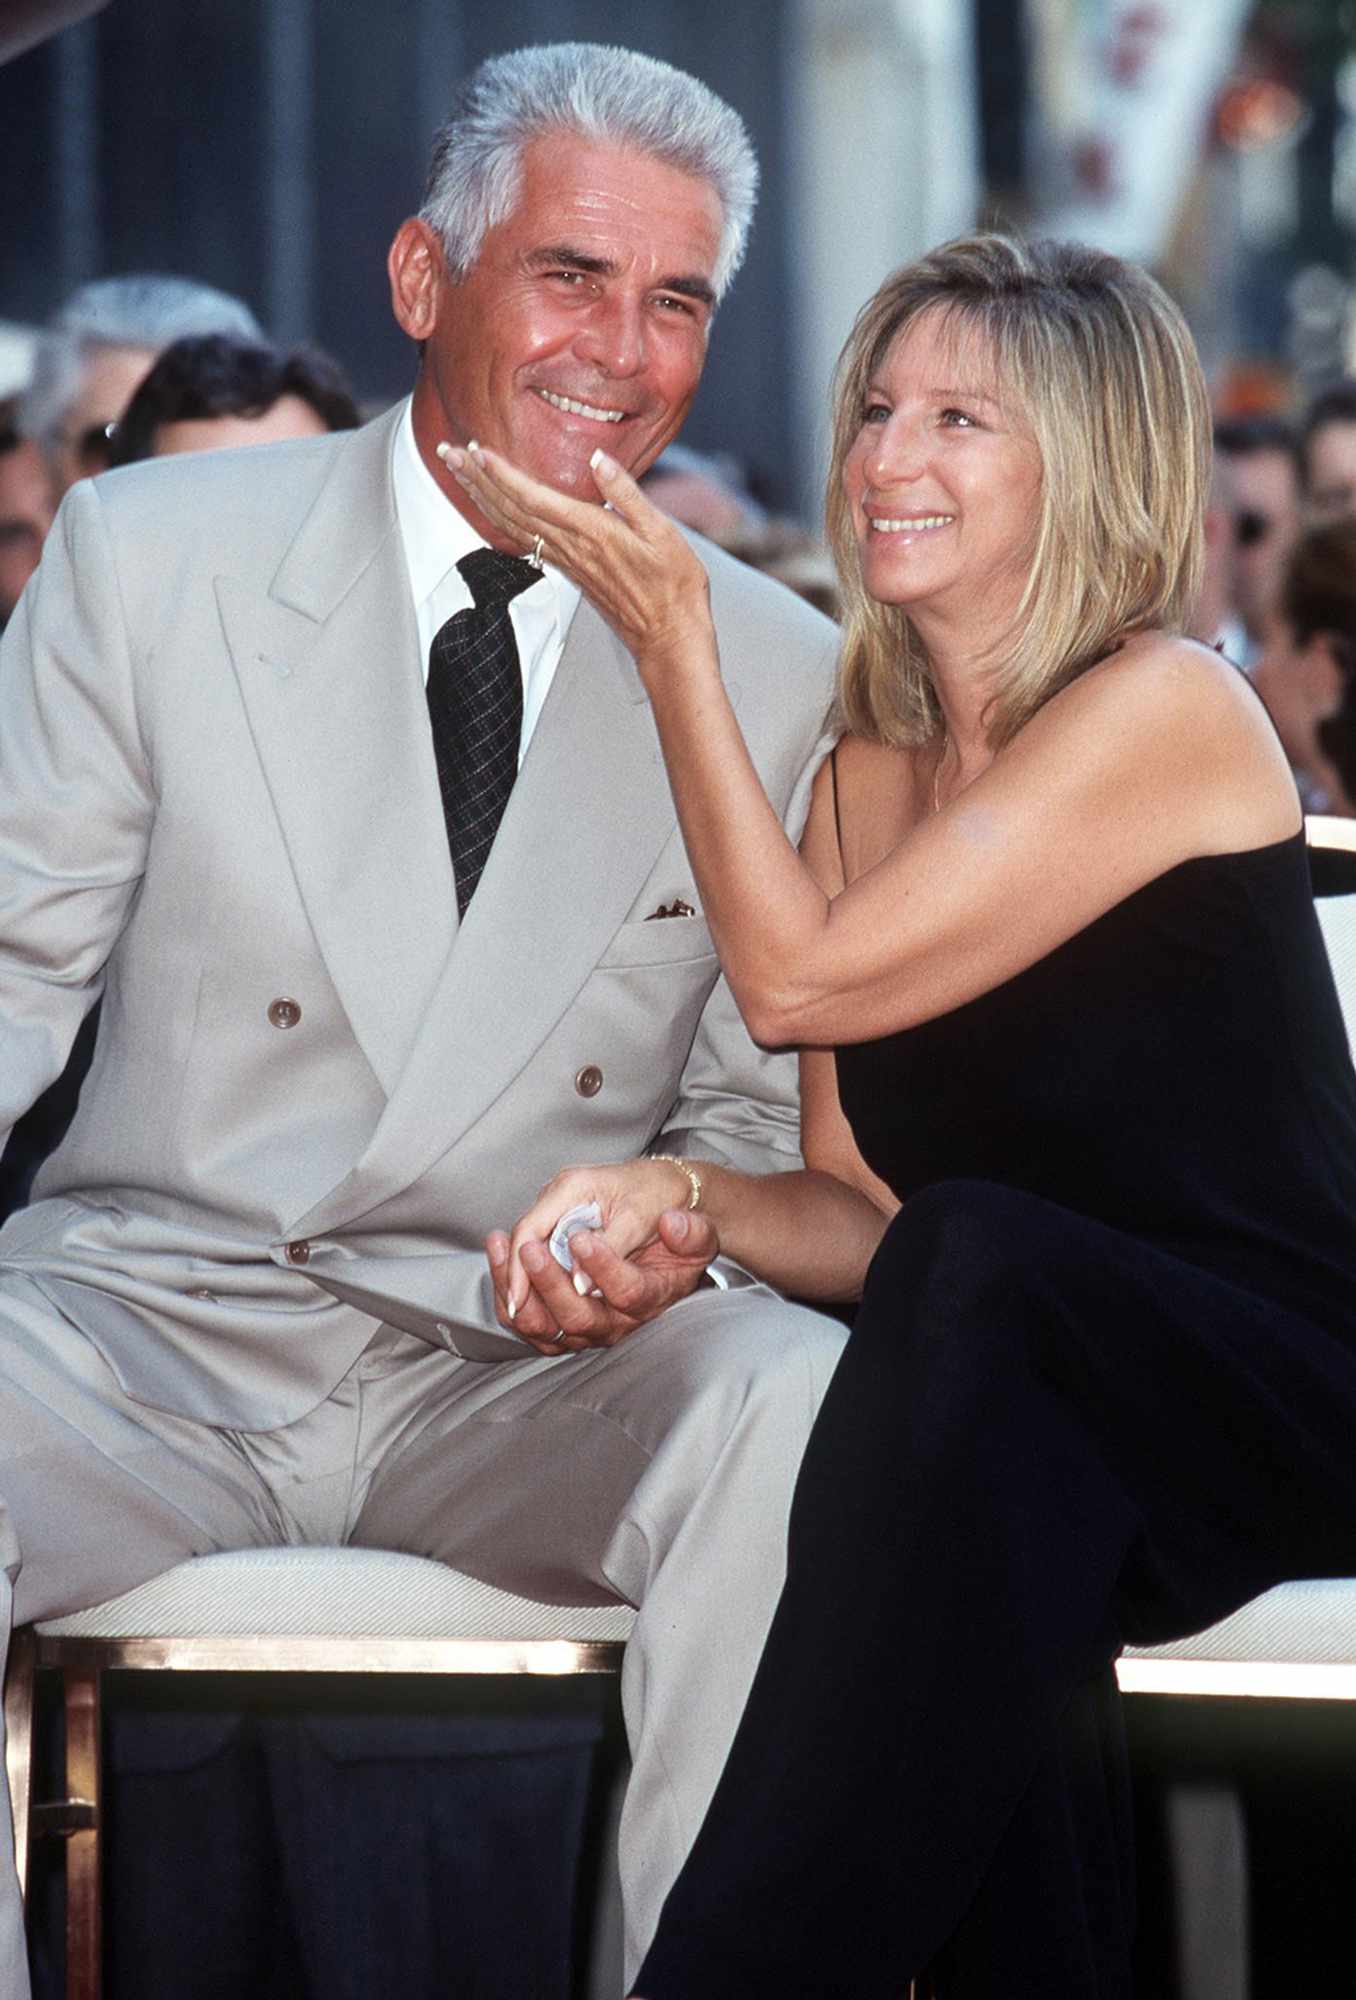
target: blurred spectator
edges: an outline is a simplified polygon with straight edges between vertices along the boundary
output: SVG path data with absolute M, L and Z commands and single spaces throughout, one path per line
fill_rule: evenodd
M 704 454 L 678 443 L 669 445 L 640 481 L 651 501 L 676 520 L 728 549 L 754 541 L 767 524 L 766 513 L 748 490 L 737 462 L 727 455 Z
M 36 565 L 55 511 L 51 483 L 39 448 L 17 432 L 14 402 L 0 404 L 0 631 L 8 621 L 29 576 Z
M 830 617 L 838 618 L 837 582 L 831 556 L 823 545 L 792 520 L 770 516 L 750 492 L 737 461 L 725 454 L 704 454 L 678 443 L 668 446 L 641 481 L 648 497 L 671 517 L 701 533 L 750 566 L 777 579 Z
M 788 524 L 779 535 L 773 522 L 759 549 L 751 552 L 736 547 L 732 552 L 783 584 L 835 622 L 841 618 L 841 604 L 836 571 L 830 551 L 822 542 Z
M 1311 527 L 1297 543 L 1285 576 L 1280 607 L 1270 622 L 1264 654 L 1253 681 L 1265 701 L 1294 772 L 1305 810 L 1356 817 L 1356 522 L 1355 518 Z
M 118 422 L 109 461 L 114 467 L 154 456 L 279 440 L 357 427 L 358 407 L 337 364 L 319 350 L 303 348 L 288 352 L 220 333 L 184 338 L 168 347 L 144 378 Z
M 1280 417 L 1259 416 L 1219 422 L 1215 431 L 1215 453 L 1223 460 L 1231 487 L 1234 512 L 1234 542 L 1232 576 L 1233 604 L 1246 636 L 1239 664 L 1250 670 L 1260 655 L 1268 619 L 1277 605 L 1286 564 L 1300 526 L 1300 489 L 1296 440 L 1288 423 Z
M 1214 459 L 1203 524 L 1205 557 L 1200 593 L 1190 630 L 1193 636 L 1224 653 L 1233 662 L 1242 666 L 1251 649 L 1234 601 L 1234 569 L 1236 557 L 1236 502 L 1231 462 L 1217 451 Z
M 1319 394 L 1305 415 L 1301 435 L 1301 468 L 1306 506 L 1312 519 L 1322 521 L 1356 515 L 1356 378 L 1345 378 Z
M 44 449 L 59 498 L 76 479 L 106 469 L 114 425 L 140 382 L 166 344 L 187 335 L 222 331 L 247 339 L 259 339 L 261 330 L 248 308 L 238 299 L 208 286 L 177 277 L 139 274 L 95 281 L 78 289 L 50 320 L 36 346 L 32 378 L 21 404 L 20 429 Z

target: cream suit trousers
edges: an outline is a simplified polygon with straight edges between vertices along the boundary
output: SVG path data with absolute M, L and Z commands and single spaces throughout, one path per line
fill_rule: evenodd
M 621 1863 L 629 1982 L 711 1796 L 746 1695 L 782 1581 L 786 1516 L 801 1451 L 845 1337 L 836 1323 L 755 1285 L 698 1293 L 610 1351 L 489 1363 L 465 1362 L 385 1326 L 326 1402 L 283 1430 L 250 1434 L 213 1428 L 130 1401 L 92 1344 L 26 1275 L 0 1273 L 0 1556 L 16 1622 L 56 1615 L 123 1591 L 185 1557 L 243 1545 L 348 1541 L 437 1557 L 500 1586 L 561 1603 L 623 1599 L 640 1611 L 624 1664 L 622 1695 L 634 1766 L 622 1818 Z M 0 1828 L 0 1993 L 27 2000 L 22 1918 L 7 1828 Z

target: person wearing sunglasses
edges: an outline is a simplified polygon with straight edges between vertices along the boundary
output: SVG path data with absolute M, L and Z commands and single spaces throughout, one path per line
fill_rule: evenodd
M 161 351 L 173 341 L 191 335 L 222 333 L 257 341 L 262 332 L 250 308 L 230 294 L 185 278 L 155 274 L 135 274 L 98 280 L 79 288 L 53 315 L 37 344 L 32 377 L 21 406 L 20 429 L 42 447 L 58 499 L 78 480 L 108 468 L 118 418 Z
M 1299 476 L 1295 439 L 1289 425 L 1281 417 L 1257 416 L 1219 422 L 1215 428 L 1215 452 L 1225 463 L 1233 504 L 1232 592 L 1235 610 L 1244 627 L 1245 643 L 1239 664 L 1250 670 L 1260 657 L 1268 618 L 1277 607 L 1285 564 L 1300 527 Z

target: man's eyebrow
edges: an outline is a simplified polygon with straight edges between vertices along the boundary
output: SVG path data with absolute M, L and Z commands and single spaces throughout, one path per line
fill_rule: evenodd
M 670 278 L 657 285 L 655 289 L 681 295 L 713 307 L 716 302 L 715 290 L 709 281 L 696 275 L 682 275 Z
M 562 265 L 591 274 L 606 276 L 613 275 L 617 267 L 612 260 L 587 253 L 567 244 L 543 246 L 528 253 L 525 260 L 528 269 L 535 271 Z
M 528 253 L 524 263 L 531 272 L 562 266 L 589 274 L 607 277 L 615 275 L 618 267 L 614 260 L 587 253 L 567 243 L 541 247 Z M 698 275 L 677 275 L 660 281 L 653 289 L 677 294 L 711 306 L 716 302 L 715 290 L 708 280 Z

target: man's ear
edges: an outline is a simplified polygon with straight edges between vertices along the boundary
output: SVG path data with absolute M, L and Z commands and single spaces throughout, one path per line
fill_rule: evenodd
M 422 219 L 412 216 L 399 227 L 391 245 L 387 260 L 393 313 L 398 325 L 412 340 L 424 342 L 435 329 L 438 312 L 438 294 L 445 272 L 442 248 L 436 235 Z

